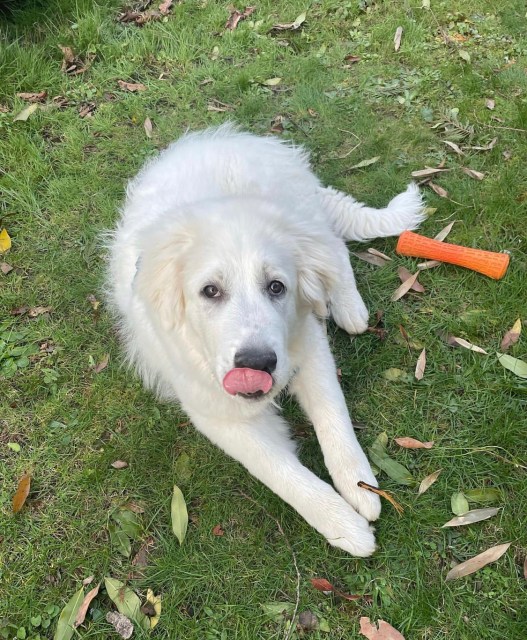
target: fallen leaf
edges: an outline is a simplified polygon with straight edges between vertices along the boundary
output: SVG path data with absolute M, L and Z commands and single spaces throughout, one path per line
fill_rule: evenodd
M 79 110 L 79 116 L 80 118 L 84 118 L 88 116 L 91 116 L 96 109 L 96 104 L 92 102 L 91 103 L 87 103 L 82 105 Z
M 188 513 L 185 501 L 182 493 L 178 486 L 174 484 L 171 506 L 171 511 L 172 529 L 180 544 L 182 544 L 186 535 L 188 524 Z
M 443 525 L 442 528 L 448 527 L 461 526 L 471 524 L 491 518 L 499 512 L 499 508 L 485 508 L 481 509 L 477 509 L 469 511 L 452 519 Z
M 52 307 L 48 306 L 49 307 L 37 306 L 35 307 L 29 308 L 27 313 L 30 318 L 34 318 L 52 311 Z
M 302 26 L 305 21 L 306 17 L 306 13 L 305 12 L 298 15 L 294 22 L 281 24 L 276 24 L 271 28 L 270 32 L 276 31 L 297 30 Z
M 358 595 L 354 595 L 345 593 L 337 589 L 327 580 L 323 578 L 311 578 L 310 581 L 313 587 L 318 590 L 326 594 L 326 595 L 331 592 L 338 596 L 347 600 L 352 601 L 360 600 L 364 596 Z
M 6 229 L 4 227 L 0 233 L 0 253 L 4 253 L 6 252 L 11 248 L 12 244 L 11 239 Z
M 418 495 L 420 495 L 427 491 L 436 481 L 443 469 L 440 469 L 427 476 L 421 481 L 418 492 Z
M 459 155 L 465 155 L 463 151 L 461 149 L 456 143 L 446 140 L 442 141 L 448 146 L 456 153 Z
M 486 108 L 490 110 L 494 110 L 495 106 L 495 101 L 492 99 L 488 99 L 490 98 L 486 99 L 485 104 Z
M 136 567 L 141 570 L 148 566 L 148 560 L 150 552 L 154 546 L 154 538 L 150 535 L 143 543 L 137 553 L 132 560 L 132 566 Z
M 386 264 L 386 260 L 377 255 L 373 255 L 368 252 L 352 252 L 352 255 L 370 264 L 381 267 Z
M 440 168 L 438 167 L 435 168 L 429 167 L 424 168 L 426 169 L 414 171 L 411 173 L 412 177 L 417 178 L 423 178 L 430 177 L 449 171 L 449 169 Z
M 400 438 L 395 438 L 395 442 L 400 446 L 407 449 L 431 449 L 435 443 L 433 441 L 423 442 L 411 437 L 398 437 Z
M 480 181 L 484 179 L 485 175 L 486 174 L 466 167 L 462 167 L 462 171 L 467 175 L 472 178 Z
M 461 48 L 458 52 L 460 58 L 462 58 L 465 62 L 469 63 L 471 62 L 471 58 L 470 54 L 466 51 L 462 49 Z
M 75 629 L 84 622 L 89 606 L 92 601 L 98 594 L 100 585 L 98 585 L 88 592 L 84 598 L 77 612 L 73 626 Z
M 105 585 L 108 596 L 115 604 L 119 612 L 133 621 L 140 625 L 143 629 L 148 630 L 150 627 L 150 623 L 147 617 L 140 611 L 141 603 L 138 597 L 130 588 L 126 586 L 121 582 L 113 578 L 105 577 Z
M 137 515 L 133 512 L 124 508 L 121 508 L 114 511 L 111 515 L 112 519 L 116 522 L 127 535 L 134 539 L 140 538 L 142 531 L 142 525 L 140 520 Z
M 96 298 L 93 294 L 89 294 L 86 299 L 90 304 L 91 305 L 93 310 L 96 311 L 100 305 L 100 301 L 96 299 Z
M 134 627 L 131 621 L 123 614 L 111 611 L 106 614 L 106 620 L 112 625 L 119 636 L 125 640 L 129 639 L 133 635 Z
M 318 625 L 318 619 L 311 611 L 307 610 L 300 612 L 298 619 L 298 625 L 302 631 L 312 631 L 317 629 Z
M 153 127 L 152 126 L 152 122 L 148 116 L 143 123 L 144 128 L 147 138 L 151 139 L 152 137 L 152 131 Z
M 207 107 L 207 111 L 220 112 L 229 112 L 234 111 L 234 106 L 230 105 L 215 99 L 208 102 Z
M 400 279 L 402 283 L 406 282 L 412 275 L 406 268 L 402 266 L 398 268 L 398 274 Z M 422 293 L 425 292 L 425 289 L 419 282 L 415 281 L 411 287 L 411 290 Z
M 398 368 L 393 367 L 386 370 L 382 373 L 383 377 L 388 380 L 393 382 L 401 379 L 402 378 L 407 376 L 406 372 Z
M 110 356 L 109 354 L 106 354 L 100 362 L 93 368 L 93 373 L 97 374 L 101 372 L 107 367 L 109 362 Z
M 363 488 L 384 498 L 389 501 L 399 514 L 402 514 L 404 511 L 403 507 L 397 502 L 390 492 L 386 491 L 362 481 L 360 481 L 356 484 L 361 488 Z
M 118 84 L 121 88 L 130 92 L 133 92 L 144 91 L 148 88 L 143 84 L 141 83 L 132 83 L 126 82 L 122 80 L 118 80 Z
M 126 468 L 129 466 L 127 462 L 121 460 L 117 460 L 112 463 L 111 464 L 111 465 L 113 468 L 118 470 Z
M 383 431 L 376 439 L 368 451 L 369 456 L 372 463 L 384 472 L 397 483 L 409 486 L 415 484 L 415 480 L 408 470 L 401 464 L 389 457 L 386 451 L 386 447 L 388 439 L 387 434 Z
M 374 248 L 369 248 L 368 247 L 367 252 L 373 255 L 381 258 L 386 261 L 392 261 L 392 258 L 391 258 L 385 254 L 379 251 Z
M 434 240 L 440 241 L 444 241 L 451 231 L 456 221 L 453 221 L 450 223 L 439 232 L 434 238 Z
M 93 580 L 95 576 L 93 575 L 91 575 L 83 580 L 82 583 L 83 586 L 88 586 Z
M 512 158 L 513 154 L 511 150 L 506 150 L 502 152 L 502 155 L 505 161 L 508 161 Z
M 527 581 L 527 555 L 524 561 L 523 568 L 523 574 L 526 581 Z
M 22 509 L 29 494 L 30 490 L 31 480 L 31 476 L 26 473 L 19 480 L 17 489 L 14 495 L 12 502 L 12 509 L 13 513 L 18 513 Z
M 369 166 L 379 161 L 381 156 L 377 156 L 372 158 L 364 160 L 355 165 L 351 166 L 348 170 L 352 170 Z
M 495 546 L 468 560 L 457 565 L 449 571 L 445 579 L 447 581 L 469 575 L 477 571 L 487 565 L 499 559 L 507 551 L 511 544 L 512 543 L 507 543 Z
M 426 351 L 427 350 L 423 349 L 418 358 L 416 365 L 415 374 L 415 378 L 420 381 L 424 376 L 425 369 L 426 365 Z M 425 447 L 423 448 L 430 448 L 434 443 L 424 443 Z M 425 445 L 431 445 L 429 447 Z
M 424 270 L 434 268 L 439 266 L 443 264 L 442 262 L 435 260 L 431 260 L 420 263 L 417 265 L 420 270 Z
M 357 63 L 361 60 L 361 56 L 350 54 L 349 54 L 344 57 L 345 62 L 346 61 L 349 62 L 350 65 Z
M 29 311 L 29 307 L 25 305 L 22 305 L 22 306 L 11 309 L 10 314 L 14 316 L 24 315 L 25 314 Z
M 428 186 L 439 196 L 444 198 L 448 198 L 448 193 L 445 189 L 438 185 L 432 182 L 428 182 Z
M 480 488 L 465 490 L 464 493 L 465 496 L 469 502 L 473 502 L 481 504 L 492 504 L 499 503 L 502 497 L 501 493 L 498 489 L 491 487 L 483 487 L 485 488 Z
M 494 137 L 487 145 L 481 146 L 472 146 L 464 147 L 465 149 L 479 151 L 489 151 L 493 149 L 497 142 L 497 137 Z
M 9 273 L 13 270 L 13 267 L 7 263 L 5 262 L 1 262 L 0 265 L 0 271 L 5 275 L 7 275 Z
M 360 633 L 369 640 L 405 640 L 403 635 L 388 623 L 380 619 L 377 621 L 378 627 L 370 621 L 369 617 L 360 617 Z
M 282 623 L 285 620 L 283 619 L 291 617 L 295 609 L 295 605 L 290 602 L 277 602 L 275 603 L 263 603 L 259 606 L 261 606 L 265 614 L 269 617 L 274 621 L 278 623 Z
M 280 77 L 274 77 L 269 79 L 262 81 L 262 85 L 273 87 L 273 86 L 277 86 L 281 82 L 282 78 Z
M 250 16 L 256 9 L 256 7 L 246 7 L 243 12 L 238 11 L 238 10 L 231 6 L 230 9 L 231 13 L 225 25 L 225 28 L 231 31 L 235 29 L 240 21 Z
M 159 6 L 159 12 L 163 15 L 167 15 L 173 3 L 173 0 L 164 0 Z
M 394 37 L 394 48 L 395 52 L 398 52 L 400 48 L 402 35 L 403 33 L 403 27 L 399 26 L 396 30 Z
M 521 319 L 518 319 L 510 330 L 506 332 L 501 342 L 500 347 L 502 351 L 506 351 L 509 347 L 515 344 L 518 340 L 520 336 L 522 327 L 522 323 Z
M 516 375 L 521 378 L 527 379 L 527 362 L 513 357 L 507 354 L 497 353 L 498 360 L 502 366 Z
M 459 492 L 455 492 L 451 497 L 451 509 L 454 514 L 458 516 L 463 515 L 469 511 L 469 504 L 466 498 L 463 493 Z
M 451 336 L 447 336 L 447 343 L 452 346 L 460 346 L 469 350 L 479 353 L 487 355 L 489 354 L 486 351 L 480 347 L 471 343 L 470 342 L 459 337 Z
M 149 604 L 153 606 L 154 612 L 154 616 L 149 616 L 150 628 L 153 629 L 158 623 L 160 618 L 161 610 L 161 596 L 155 596 L 151 588 L 147 589 L 147 594 L 146 599 Z
M 217 524 L 213 529 L 212 532 L 214 536 L 218 536 L 219 537 L 224 535 L 224 531 L 222 528 L 221 524 Z
M 131 542 L 129 537 L 124 530 L 118 528 L 113 522 L 108 525 L 108 530 L 110 538 L 110 542 L 112 546 L 115 550 L 126 558 L 130 557 L 131 553 Z
M 19 444 L 14 442 L 8 442 L 7 445 L 8 448 L 16 453 L 19 453 L 21 450 L 21 448 Z
M 77 614 L 82 604 L 84 597 L 84 589 L 81 587 L 72 597 L 63 609 L 58 619 L 57 626 L 55 631 L 54 640 L 70 640 L 73 635 L 75 628 L 75 622 Z
M 42 91 L 37 93 L 35 92 L 27 92 L 17 93 L 16 96 L 24 100 L 31 102 L 44 102 L 47 95 L 47 91 Z
M 69 75 L 78 75 L 87 71 L 94 57 L 94 54 L 88 55 L 86 61 L 82 60 L 74 54 L 72 48 L 60 45 L 58 45 L 63 54 L 63 59 L 61 67 L 61 71 Z
M 20 121 L 27 121 L 30 116 L 39 108 L 39 104 L 33 103 L 25 108 L 14 117 L 13 122 Z
M 416 282 L 420 272 L 418 271 L 405 281 L 394 293 L 391 298 L 391 301 L 394 302 L 398 300 L 407 294 Z

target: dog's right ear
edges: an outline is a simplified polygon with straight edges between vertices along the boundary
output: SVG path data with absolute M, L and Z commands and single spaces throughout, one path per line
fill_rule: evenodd
M 183 259 L 186 249 L 191 245 L 191 235 L 188 230 L 181 225 L 172 226 L 167 228 L 148 229 L 141 238 L 141 247 L 134 284 L 134 289 L 137 294 L 146 304 L 149 313 L 167 330 L 171 330 L 179 324 L 183 317 L 185 305 L 182 279 Z

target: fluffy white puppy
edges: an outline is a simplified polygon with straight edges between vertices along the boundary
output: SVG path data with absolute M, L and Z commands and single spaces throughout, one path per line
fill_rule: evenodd
M 369 556 L 375 549 L 375 538 L 368 522 L 379 518 L 380 498 L 356 485 L 361 480 L 376 486 L 370 466 L 356 438 L 321 321 L 329 309 L 336 323 L 349 333 L 361 333 L 367 328 L 368 312 L 357 290 L 344 241 L 395 235 L 417 226 L 423 217 L 421 197 L 413 184 L 381 210 L 368 208 L 343 193 L 322 185 L 310 169 L 305 149 L 241 132 L 229 124 L 184 136 L 146 165 L 129 186 L 121 220 L 110 242 L 109 287 L 128 358 L 146 384 L 164 399 L 179 401 L 197 429 L 247 469 L 293 507 L 332 544 L 356 556 Z M 272 400 L 286 387 L 294 395 L 313 424 L 336 490 L 300 463 L 286 425 Z

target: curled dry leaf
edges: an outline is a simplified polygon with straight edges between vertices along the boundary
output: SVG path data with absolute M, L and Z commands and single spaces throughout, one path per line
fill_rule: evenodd
M 457 565 L 449 571 L 445 579 L 447 581 L 469 575 L 497 560 L 502 556 L 503 556 L 512 543 L 504 543 L 506 544 L 497 545 L 470 559 Z
M 398 268 L 398 275 L 402 283 L 406 282 L 412 275 L 406 268 L 402 266 Z M 421 293 L 425 292 L 425 287 L 418 282 L 416 280 L 411 287 L 411 290 Z
M 143 124 L 146 136 L 150 139 L 152 138 L 152 132 L 153 128 L 151 118 L 147 117 L 144 122 Z
M 164 0 L 159 6 L 159 12 L 163 15 L 167 15 L 173 3 L 173 0 Z
M 107 353 L 103 358 L 93 369 L 94 373 L 97 374 L 103 371 L 108 365 L 110 357 Z
M 359 487 L 365 489 L 382 497 L 389 501 L 399 514 L 402 514 L 404 511 L 403 507 L 397 502 L 390 492 L 380 489 L 360 480 L 357 484 Z
M 466 167 L 462 167 L 462 171 L 467 175 L 472 178 L 480 181 L 484 179 L 485 175 L 486 174 Z
M 20 478 L 12 503 L 12 509 L 13 513 L 18 513 L 22 509 L 29 494 L 30 490 L 31 480 L 31 476 L 26 473 Z
M 426 365 L 426 351 L 427 350 L 423 349 L 418 358 L 416 365 L 415 374 L 415 378 L 420 381 L 424 376 Z M 424 448 L 430 448 L 434 443 L 424 443 L 425 445 L 428 444 L 431 446 L 429 447 Z
M 370 621 L 369 617 L 360 617 L 360 633 L 369 640 L 405 640 L 403 635 L 388 623 L 380 619 L 377 622 L 378 626 Z
M 490 110 L 494 110 L 495 106 L 495 101 L 492 99 L 487 98 L 485 102 L 485 106 Z
M 481 146 L 468 146 L 463 148 L 465 149 L 475 151 L 489 151 L 493 149 L 497 142 L 498 138 L 494 137 L 487 145 Z
M 128 467 L 128 463 L 124 461 L 120 460 L 117 460 L 113 462 L 112 461 L 111 465 L 113 468 L 118 470 L 123 469 Z
M 381 267 L 386 264 L 386 260 L 380 256 L 374 255 L 368 252 L 352 252 L 352 255 L 370 264 Z
M 229 112 L 234 111 L 234 107 L 231 105 L 220 101 L 215 99 L 208 101 L 207 108 L 208 111 L 217 112 Z
M 311 578 L 310 581 L 313 587 L 318 590 L 326 594 L 330 593 L 334 593 L 338 596 L 347 600 L 352 601 L 360 600 L 364 596 L 358 595 L 354 595 L 345 593 L 335 588 L 327 579 L 323 578 Z
M 82 585 L 84 586 L 88 586 L 93 581 L 94 577 L 94 575 L 90 575 L 92 576 L 89 576 L 82 581 Z
M 438 185 L 430 181 L 428 185 L 435 193 L 441 197 L 446 198 L 448 198 L 448 193 L 445 189 Z
M 394 37 L 394 48 L 395 52 L 399 51 L 400 48 L 403 31 L 403 27 L 399 26 L 396 30 Z
M 434 168 L 430 167 L 426 167 L 425 169 L 414 171 L 411 173 L 412 177 L 417 178 L 426 178 L 434 176 L 438 174 L 443 173 L 450 170 L 438 167 Z
M 420 263 L 417 265 L 420 270 L 425 270 L 437 267 L 444 263 L 441 262 L 436 260 L 431 260 Z
M 421 481 L 418 492 L 418 495 L 420 495 L 427 491 L 436 481 L 443 469 L 440 469 L 427 476 Z
M 435 443 L 433 441 L 423 442 L 411 437 L 398 437 L 400 438 L 395 438 L 395 442 L 400 446 L 404 448 L 411 449 L 431 449 Z
M 306 17 L 306 13 L 304 12 L 298 16 L 294 21 L 290 23 L 276 24 L 271 28 L 270 33 L 275 32 L 291 30 L 297 30 L 304 24 Z
M 394 293 L 391 298 L 392 302 L 396 301 L 406 295 L 416 282 L 419 275 L 419 271 L 414 274 L 403 283 Z
M 124 90 L 131 92 L 145 91 L 147 88 L 144 84 L 140 83 L 130 83 L 122 80 L 118 80 L 118 85 Z
M 472 351 L 483 354 L 488 355 L 486 351 L 480 347 L 471 343 L 470 342 L 459 337 L 451 336 L 447 336 L 447 343 L 452 346 L 459 346 Z
M 100 585 L 98 585 L 88 592 L 84 598 L 77 612 L 73 626 L 75 628 L 79 627 L 84 622 L 89 606 L 93 599 L 98 595 Z
M 42 92 L 34 93 L 28 92 L 16 93 L 17 97 L 29 102 L 44 102 L 47 95 L 47 91 L 40 91 Z
M 33 307 L 28 309 L 27 313 L 29 318 L 34 318 L 52 311 L 52 307 L 48 306 L 46 307 L 40 306 L 36 306 L 38 307 Z
M 522 323 L 521 319 L 518 319 L 510 330 L 506 332 L 501 342 L 500 347 L 501 351 L 505 351 L 511 346 L 515 344 L 518 340 L 520 336 L 522 327 Z
M 231 13 L 225 25 L 225 28 L 232 31 L 236 28 L 241 20 L 245 19 L 251 15 L 256 9 L 256 7 L 246 7 L 244 11 L 240 12 L 231 5 L 230 7 Z
M 0 271 L 5 275 L 7 275 L 9 273 L 13 270 L 13 267 L 9 264 L 5 262 L 1 262 L 0 265 Z
M 61 67 L 61 71 L 69 75 L 78 75 L 87 71 L 94 57 L 93 53 L 87 57 L 85 62 L 75 55 L 71 47 L 58 45 L 63 54 L 63 59 Z
M 217 524 L 213 529 L 212 532 L 214 536 L 216 536 L 220 537 L 224 535 L 224 531 L 222 528 L 221 524 Z
M 452 141 L 444 140 L 443 143 L 450 147 L 453 151 L 459 155 L 465 155 L 464 153 L 458 145 Z
M 499 512 L 499 508 L 483 508 L 469 511 L 461 515 L 455 517 L 443 525 L 442 528 L 449 527 L 462 526 L 479 522 L 491 518 Z

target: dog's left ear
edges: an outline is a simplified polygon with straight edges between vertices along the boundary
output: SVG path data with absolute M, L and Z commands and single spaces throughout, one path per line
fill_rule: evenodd
M 328 315 L 328 306 L 331 290 L 338 280 L 338 269 L 332 248 L 334 244 L 334 239 L 328 235 L 309 229 L 302 229 L 296 236 L 296 260 L 298 272 L 298 284 L 301 300 L 309 305 L 318 316 L 324 317 Z

